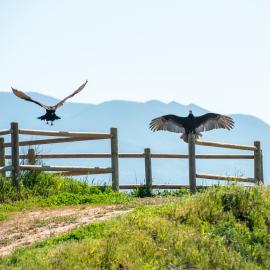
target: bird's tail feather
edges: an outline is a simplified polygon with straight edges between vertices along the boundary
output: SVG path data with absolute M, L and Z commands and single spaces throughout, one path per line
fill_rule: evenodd
M 37 117 L 37 119 L 44 120 L 46 119 L 46 115 L 41 115 L 43 116 Z
M 44 115 L 43 115 L 39 117 L 36 118 L 42 120 L 52 121 L 56 120 L 61 119 L 59 116 L 55 115 L 52 117 L 48 117 L 48 115 L 46 114 Z
M 188 133 L 183 133 L 180 138 L 183 139 L 187 144 L 188 142 Z M 195 136 L 195 140 L 197 140 L 203 135 L 199 132 L 195 132 L 194 134 Z

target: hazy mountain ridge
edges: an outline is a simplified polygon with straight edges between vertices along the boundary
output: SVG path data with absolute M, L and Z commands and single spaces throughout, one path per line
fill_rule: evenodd
M 179 134 L 164 132 L 151 132 L 148 126 L 152 118 L 166 114 L 187 115 L 190 108 L 196 116 L 209 111 L 194 104 L 183 105 L 174 101 L 167 103 L 156 100 L 152 100 L 145 102 L 137 102 L 117 100 L 103 102 L 99 104 L 67 103 L 57 112 L 62 119 L 56 122 L 52 127 L 35 118 L 43 114 L 43 109 L 35 104 L 18 99 L 11 93 L 2 93 L 0 95 L 0 113 L 4 116 L 1 121 L 0 128 L 7 128 L 10 122 L 17 121 L 22 128 L 36 129 L 102 132 L 109 132 L 110 127 L 117 127 L 119 135 L 119 151 L 124 152 L 142 152 L 145 147 L 150 147 L 152 152 L 175 153 L 187 153 L 187 145 L 179 140 Z M 253 144 L 253 140 L 261 140 L 264 154 L 264 166 L 265 176 L 267 180 L 270 170 L 268 165 L 270 160 L 269 151 L 270 126 L 260 119 L 250 115 L 238 114 L 232 114 L 236 124 L 234 129 L 230 132 L 222 130 L 212 131 L 204 134 L 203 139 L 208 140 L 247 144 Z M 163 160 L 153 160 L 153 175 L 157 182 L 187 182 L 187 162 L 183 160 Z M 253 166 L 252 161 L 205 161 L 199 160 L 197 164 L 198 171 L 216 173 L 253 175 Z M 110 151 L 109 142 L 98 141 L 94 142 L 87 142 L 49 146 L 41 146 L 42 152 L 106 152 Z M 121 160 L 121 181 L 128 182 L 134 182 L 134 177 L 142 182 L 144 169 L 142 160 Z M 54 163 L 71 164 L 109 165 L 109 161 L 99 160 L 78 160 L 58 161 Z M 48 105 L 52 105 L 58 102 L 57 99 L 38 93 L 30 92 L 31 96 Z M 198 147 L 198 153 L 237 153 L 238 151 Z

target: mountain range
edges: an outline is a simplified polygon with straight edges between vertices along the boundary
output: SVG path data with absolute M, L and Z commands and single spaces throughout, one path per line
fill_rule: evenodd
M 114 100 L 97 104 L 89 104 L 68 102 L 57 112 L 62 119 L 55 122 L 54 126 L 47 125 L 36 118 L 43 114 L 43 109 L 31 103 L 18 99 L 10 92 L 0 92 L 0 112 L 2 117 L 0 124 L 1 129 L 7 128 L 11 122 L 18 122 L 21 128 L 32 129 L 70 131 L 109 132 L 111 127 L 117 127 L 119 139 L 119 152 L 126 153 L 142 153 L 145 148 L 150 146 L 152 153 L 187 153 L 187 144 L 180 140 L 178 134 L 166 132 L 151 132 L 148 127 L 151 119 L 166 114 L 173 114 L 186 116 L 191 109 L 196 116 L 209 111 L 194 104 L 184 105 L 174 102 L 166 103 L 155 100 L 141 102 Z M 260 119 L 250 115 L 238 114 L 231 115 L 235 122 L 235 127 L 232 131 L 222 130 L 211 131 L 203 134 L 203 140 L 252 145 L 255 140 L 261 140 L 264 158 L 264 172 L 265 182 L 269 184 L 270 162 L 270 146 L 269 142 L 270 136 L 270 126 Z M 153 182 L 158 183 L 184 184 L 188 182 L 188 161 L 175 159 L 153 159 L 152 163 L 153 169 Z M 249 160 L 197 160 L 197 172 L 231 175 L 244 175 L 253 177 L 253 161 Z M 110 152 L 110 144 L 108 140 L 81 142 L 38 146 L 37 151 L 44 153 L 101 153 Z M 120 159 L 120 183 L 142 183 L 144 179 L 144 159 Z M 110 166 L 110 160 L 95 160 L 91 159 L 85 160 L 43 160 L 46 164 L 69 165 Z M 243 153 L 243 151 L 198 146 L 196 149 L 197 153 Z M 59 101 L 55 98 L 30 91 L 29 96 L 51 106 Z M 110 176 L 91 176 L 90 180 L 99 183 L 110 181 Z M 198 184 L 206 183 L 206 181 L 198 180 Z M 27 150 L 21 149 L 22 153 Z

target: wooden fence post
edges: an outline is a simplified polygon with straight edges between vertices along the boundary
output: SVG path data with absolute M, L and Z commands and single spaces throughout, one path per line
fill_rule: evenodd
M 149 192 L 151 192 L 152 188 L 152 174 L 151 157 L 151 150 L 150 148 L 146 148 L 144 149 L 145 161 L 145 173 L 146 187 Z
M 11 125 L 11 146 L 12 164 L 12 181 L 13 185 L 17 187 L 17 191 L 20 191 L 20 174 L 19 155 L 19 134 L 18 123 L 12 122 Z
M 28 164 L 31 165 L 35 165 L 36 161 L 35 154 L 35 150 L 33 148 L 29 148 L 28 151 Z
M 111 160 L 112 172 L 112 188 L 114 191 L 118 191 L 119 189 L 119 163 L 118 144 L 118 139 L 117 128 L 111 128 L 111 152 L 112 156 Z
M 254 145 L 256 148 L 256 150 L 254 150 L 254 177 L 257 181 L 258 184 L 262 183 L 262 167 L 261 156 L 262 158 L 261 152 L 261 148 L 260 141 L 254 141 Z
M 263 154 L 261 149 L 261 181 L 263 185 L 264 183 L 264 179 L 263 166 Z
M 2 136 L 0 139 L 0 167 L 4 167 L 5 165 L 5 150 L 4 143 L 4 139 Z M 5 171 L 2 171 L 2 175 L 5 176 L 6 176 Z
M 188 142 L 189 160 L 189 178 L 190 192 L 193 194 L 197 193 L 196 192 L 196 168 L 195 151 L 195 136 L 191 133 L 189 133 L 188 136 Z

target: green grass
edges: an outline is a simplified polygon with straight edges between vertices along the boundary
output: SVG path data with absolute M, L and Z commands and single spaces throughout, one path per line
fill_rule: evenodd
M 167 191 L 150 193 L 143 185 L 129 194 L 122 192 L 116 192 L 112 191 L 111 187 L 105 185 L 99 187 L 91 185 L 85 182 L 77 181 L 71 178 L 67 178 L 57 175 L 50 174 L 42 172 L 32 171 L 21 176 L 21 190 L 19 194 L 15 188 L 11 183 L 10 179 L 0 176 L 0 221 L 7 220 L 12 212 L 37 209 L 47 207 L 47 208 L 60 207 L 66 205 L 91 204 L 126 204 L 132 201 L 136 197 L 157 196 L 155 195 L 164 196 L 170 195 L 177 196 L 181 196 L 188 193 L 187 189 L 178 191 Z
M 15 187 L 13 187 L 9 179 L 0 176 L 0 201 L 1 205 L 0 210 L 0 221 L 6 220 L 11 212 L 28 210 L 43 207 L 56 207 L 66 205 L 89 204 L 122 204 L 131 201 L 133 197 L 125 193 L 113 192 L 110 187 L 106 186 L 98 187 L 89 185 L 85 182 L 82 182 L 67 178 L 42 172 L 37 172 L 33 171 L 23 175 L 21 178 L 21 192 L 18 194 Z
M 181 197 L 190 193 L 188 188 L 183 188 L 176 190 L 149 190 L 146 185 L 141 184 L 140 186 L 132 190 L 131 195 L 135 197 L 144 198 L 144 197 L 163 196 L 174 196 Z
M 225 269 L 245 270 L 270 269 L 270 188 L 246 188 L 235 186 L 213 188 L 193 196 L 186 195 L 178 202 L 167 203 L 160 206 L 139 207 L 130 214 L 102 223 L 88 225 L 64 235 L 38 243 L 29 248 L 19 250 L 10 256 L 0 260 L 0 268 L 5 269 L 96 269 L 127 269 L 132 270 L 149 269 Z

